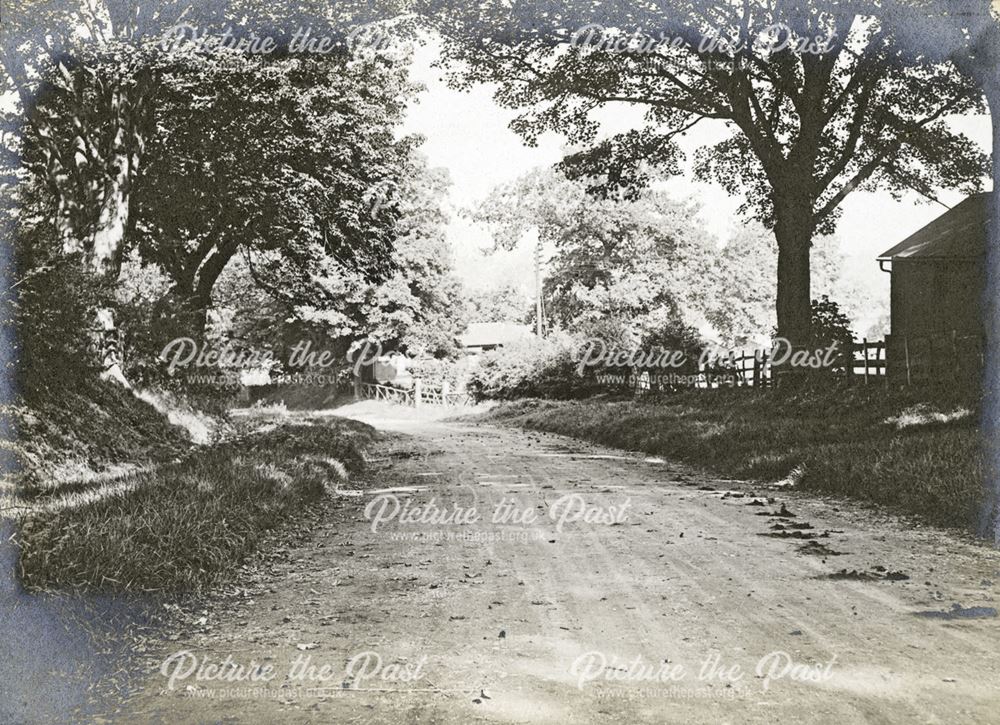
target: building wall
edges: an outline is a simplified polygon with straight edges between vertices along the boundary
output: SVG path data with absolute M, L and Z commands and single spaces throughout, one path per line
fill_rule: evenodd
M 897 260 L 892 263 L 891 296 L 891 334 L 887 339 L 888 374 L 902 380 L 907 374 L 907 361 L 912 379 L 919 380 L 967 382 L 977 380 L 981 366 L 983 323 L 981 298 L 984 288 L 983 265 L 977 262 L 953 260 Z
M 892 264 L 891 295 L 891 325 L 893 337 L 926 335 L 956 330 L 962 333 L 975 333 L 982 331 L 981 298 L 984 288 L 983 265 L 977 262 L 949 260 L 917 260 L 895 259 Z

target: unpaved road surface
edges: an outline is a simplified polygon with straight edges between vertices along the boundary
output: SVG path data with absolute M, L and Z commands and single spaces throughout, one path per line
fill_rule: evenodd
M 559 437 L 484 426 L 375 420 L 387 433 L 368 478 L 332 497 L 314 532 L 268 572 L 249 598 L 206 611 L 204 623 L 156 652 L 145 688 L 130 704 L 129 721 L 175 723 L 1000 723 L 1000 621 L 995 617 L 1000 559 L 994 550 L 855 506 L 708 476 L 686 467 Z M 392 496 L 415 517 L 434 507 L 455 514 L 450 522 L 373 521 L 380 501 L 392 504 Z M 207 666 L 227 658 L 240 666 L 269 665 L 266 679 L 225 681 Z M 493 523 L 498 508 L 509 520 Z M 155 666 L 173 654 L 165 670 Z

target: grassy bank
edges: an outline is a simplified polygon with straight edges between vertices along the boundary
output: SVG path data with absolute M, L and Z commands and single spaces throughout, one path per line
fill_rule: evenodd
M 174 425 L 151 405 L 117 384 L 94 379 L 77 383 L 71 387 L 59 386 L 33 391 L 27 400 L 21 398 L 16 405 L 0 406 L 0 427 L 4 428 L 3 471 L 20 487 L 47 488 L 69 478 L 99 474 L 125 465 L 142 465 L 171 459 L 184 454 L 192 447 L 192 442 L 184 429 Z
M 269 430 L 195 452 L 182 461 L 100 482 L 90 489 L 36 496 L 32 511 L 21 518 L 17 540 L 20 547 L 20 577 L 28 589 L 64 589 L 193 592 L 228 578 L 272 533 L 297 524 L 297 515 L 323 497 L 328 489 L 364 467 L 363 449 L 374 439 L 375 430 L 361 423 L 330 418 L 310 423 L 280 424 Z
M 798 488 L 846 496 L 887 506 L 893 510 L 916 515 L 933 524 L 975 531 L 984 505 L 984 474 L 976 410 L 969 410 L 967 401 L 941 393 L 928 395 L 926 391 L 882 389 L 874 386 L 818 391 L 743 389 L 687 392 L 655 399 L 637 400 L 594 399 L 565 402 L 529 400 L 499 406 L 484 418 L 664 456 L 700 466 L 730 477 L 776 482 L 794 473 Z M 952 413 L 966 409 L 970 414 L 949 419 L 937 413 Z

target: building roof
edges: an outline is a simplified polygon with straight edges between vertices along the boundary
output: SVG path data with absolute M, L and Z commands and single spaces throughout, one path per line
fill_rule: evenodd
M 898 244 L 879 255 L 878 261 L 898 258 L 926 258 L 979 259 L 985 254 L 990 192 L 984 192 L 969 197 Z
M 459 336 L 459 342 L 463 348 L 503 345 L 526 338 L 531 335 L 530 329 L 525 326 L 509 322 L 490 322 L 470 323 L 466 331 Z

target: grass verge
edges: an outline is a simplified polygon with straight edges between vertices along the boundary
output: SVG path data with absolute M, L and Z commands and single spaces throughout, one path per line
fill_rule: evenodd
M 725 476 L 775 482 L 793 474 L 797 488 L 852 497 L 918 516 L 935 525 L 977 531 L 988 507 L 977 412 L 967 401 L 942 391 L 890 390 L 873 386 L 822 390 L 694 390 L 660 398 L 635 400 L 594 399 L 564 402 L 529 400 L 501 405 L 478 419 L 494 420 L 662 456 L 704 467 Z M 963 412 L 951 417 L 939 413 Z
M 185 454 L 192 448 L 192 442 L 183 429 L 170 423 L 167 417 L 118 384 L 95 379 L 80 382 L 72 387 L 60 386 L 34 391 L 29 401 L 20 400 L 16 405 L 0 406 L 0 427 L 4 432 L 2 464 L 4 474 L 12 479 L 19 488 L 44 489 L 64 480 L 112 471 L 117 467 L 141 465 L 172 459 Z
M 123 591 L 198 592 L 230 577 L 247 557 L 261 547 L 269 533 L 296 525 L 296 515 L 322 498 L 327 490 L 364 466 L 363 449 L 375 438 L 374 428 L 352 421 L 327 417 L 312 424 L 285 423 L 262 433 L 197 451 L 183 461 L 105 481 L 92 491 L 74 492 L 69 500 L 41 502 L 21 517 L 17 539 L 20 548 L 19 571 L 22 584 L 30 590 L 57 589 Z

